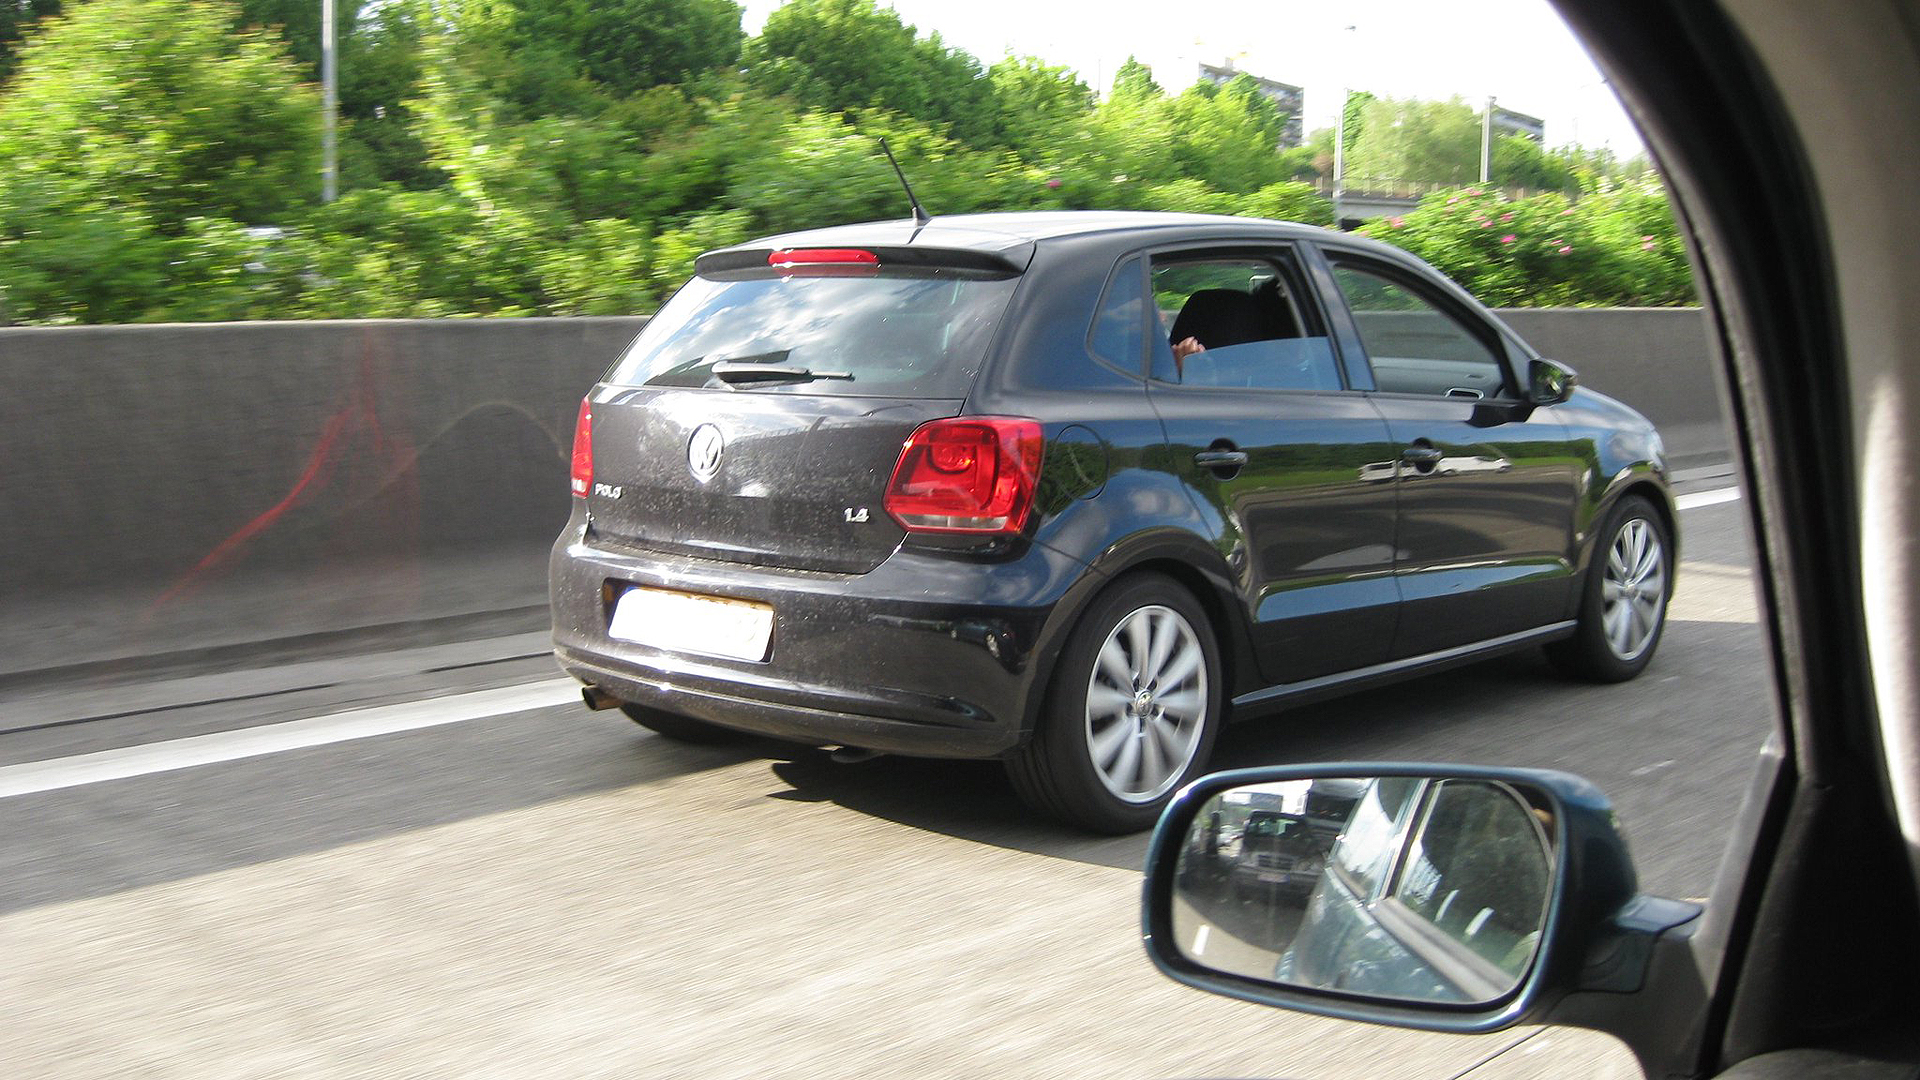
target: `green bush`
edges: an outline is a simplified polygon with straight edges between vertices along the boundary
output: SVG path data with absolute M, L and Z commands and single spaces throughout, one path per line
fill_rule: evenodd
M 342 22 L 341 198 L 319 203 L 319 97 L 310 80 L 317 36 L 310 9 L 290 0 L 90 0 L 80 5 L 28 0 L 0 35 L 12 73 L 0 87 L 0 323 L 35 323 L 343 317 L 618 314 L 649 311 L 686 278 L 699 251 L 781 231 L 908 215 L 907 200 L 878 146 L 885 137 L 928 210 L 937 215 L 993 210 L 1140 209 L 1232 214 L 1330 224 L 1332 206 L 1305 182 L 1330 167 L 1332 133 L 1318 132 L 1305 148 L 1277 149 L 1287 118 L 1246 78 L 1166 93 L 1137 62 L 1122 66 L 1103 101 L 1067 70 L 1012 56 L 989 67 L 911 28 L 873 0 L 790 0 L 756 38 L 742 43 L 732 0 L 563 0 L 388 0 Z M 1502 140 L 1495 171 L 1576 192 L 1520 200 L 1467 188 L 1365 231 L 1421 254 L 1492 304 L 1675 304 L 1691 299 L 1690 277 L 1663 191 L 1651 178 L 1595 179 L 1619 171 L 1610 159 Z M 1350 167 L 1477 169 L 1477 121 L 1462 102 L 1396 102 L 1354 96 Z M 16 48 L 5 35 L 30 28 Z
M 1649 176 L 1624 183 L 1601 182 L 1574 198 L 1553 192 L 1513 201 L 1500 192 L 1469 188 L 1430 195 L 1408 214 L 1367 223 L 1360 233 L 1400 246 L 1434 265 L 1489 306 L 1668 306 L 1695 303 L 1690 270 L 1665 193 L 1658 180 Z

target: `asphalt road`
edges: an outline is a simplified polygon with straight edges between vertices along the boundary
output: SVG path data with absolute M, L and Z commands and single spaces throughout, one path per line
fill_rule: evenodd
M 1638 1075 L 1618 1047 L 1588 1033 L 1524 1031 L 1477 1038 L 1420 1035 L 1294 1016 L 1187 991 L 1156 975 L 1138 946 L 1137 906 L 1144 838 L 1089 838 L 1029 818 L 994 765 L 884 758 L 851 766 L 772 744 L 701 750 L 666 743 L 611 714 L 568 704 L 536 639 L 507 639 L 121 688 L 78 723 L 58 720 L 51 700 L 12 712 L 0 749 L 0 1076 L 995 1077 L 1124 1076 L 1457 1077 Z M 1641 680 L 1610 688 L 1569 685 L 1529 654 L 1299 710 L 1222 735 L 1217 765 L 1380 758 L 1553 766 L 1585 774 L 1614 797 L 1648 891 L 1695 897 L 1706 893 L 1773 711 L 1738 501 L 1686 510 L 1680 586 L 1661 653 Z

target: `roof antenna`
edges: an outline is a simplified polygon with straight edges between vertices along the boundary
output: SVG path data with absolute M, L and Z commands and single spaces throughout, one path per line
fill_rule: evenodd
M 931 222 L 931 218 L 922 207 L 890 149 L 884 137 L 878 137 L 878 143 L 904 188 L 911 204 L 912 215 L 917 227 L 923 227 Z

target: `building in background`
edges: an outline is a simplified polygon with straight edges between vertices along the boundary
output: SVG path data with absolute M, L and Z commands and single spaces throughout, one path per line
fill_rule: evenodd
M 1523 136 L 1538 144 L 1544 144 L 1544 121 L 1540 118 L 1517 112 L 1492 104 L 1491 109 L 1491 124 L 1493 133 L 1496 138 L 1502 134 L 1513 134 Z
M 1223 87 L 1242 75 L 1248 75 L 1262 95 L 1273 101 L 1285 118 L 1285 125 L 1279 145 L 1282 149 L 1301 146 L 1304 138 L 1303 120 L 1304 104 L 1304 88 L 1252 75 L 1237 69 L 1230 59 L 1224 66 L 1201 62 L 1198 66 L 1199 79 Z

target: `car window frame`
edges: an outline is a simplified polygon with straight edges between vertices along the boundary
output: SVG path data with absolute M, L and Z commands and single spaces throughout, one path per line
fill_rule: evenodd
M 1325 305 L 1331 312 L 1339 346 L 1355 359 L 1353 366 L 1365 367 L 1375 394 L 1413 400 L 1478 400 L 1506 403 L 1522 400 L 1514 347 L 1509 335 L 1487 317 L 1415 271 L 1381 255 L 1341 245 L 1321 243 L 1312 246 L 1324 278 L 1322 286 L 1326 293 Z M 1382 389 L 1373 370 L 1372 361 L 1350 303 L 1333 270 L 1340 265 L 1351 265 L 1400 287 L 1429 304 L 1486 347 L 1502 375 L 1499 391 L 1480 399 L 1452 398 L 1448 395 Z
M 1331 876 L 1358 899 L 1363 907 L 1371 909 L 1383 898 L 1398 876 L 1398 869 L 1412 837 L 1413 824 L 1424 801 L 1430 781 L 1418 780 L 1400 808 L 1395 810 L 1383 849 L 1387 854 L 1375 864 L 1381 870 L 1375 880 L 1362 880 L 1335 854 L 1345 841 L 1352 822 L 1351 818 L 1330 847 L 1323 861 L 1323 874 Z M 1369 796 L 1363 796 L 1355 809 L 1356 814 Z
M 1147 320 L 1147 310 L 1150 300 L 1146 257 L 1139 251 L 1129 251 L 1119 255 L 1107 273 L 1106 280 L 1089 316 L 1084 345 L 1088 356 L 1103 367 L 1144 383 L 1150 381 L 1148 372 L 1151 361 L 1151 334 Z M 1131 370 L 1120 366 L 1116 361 L 1095 348 L 1095 339 L 1102 313 L 1107 310 L 1108 302 L 1124 287 L 1128 276 L 1133 278 L 1132 287 L 1140 306 L 1135 319 L 1135 331 L 1139 353 Z M 1129 275 L 1129 262 L 1134 264 Z
M 1363 393 L 1372 385 L 1370 372 L 1365 386 L 1356 386 L 1342 350 L 1339 335 L 1322 283 L 1313 272 L 1310 245 L 1297 238 L 1234 237 L 1173 242 L 1144 247 L 1129 254 L 1141 257 L 1145 348 L 1142 376 L 1152 393 L 1187 392 L 1208 395 L 1280 394 L 1292 397 Z M 1242 259 L 1270 264 L 1288 288 L 1304 330 L 1319 329 L 1321 334 L 1303 334 L 1301 338 L 1325 337 L 1331 354 L 1338 387 L 1316 388 L 1209 386 L 1166 381 L 1153 375 L 1162 325 L 1152 290 L 1152 273 L 1155 260 L 1170 256 L 1185 262 Z

